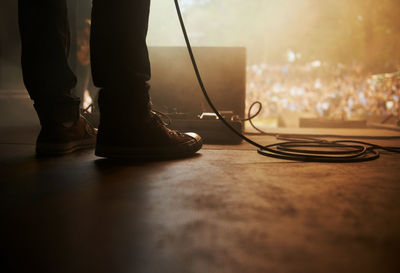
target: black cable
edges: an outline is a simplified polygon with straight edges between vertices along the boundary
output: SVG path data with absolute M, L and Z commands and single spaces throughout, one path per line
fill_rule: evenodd
M 187 33 L 186 29 L 181 12 L 178 0 L 174 0 L 178 16 L 184 37 L 190 57 L 197 79 L 201 89 L 206 100 L 212 109 L 221 121 L 234 133 L 249 143 L 261 149 L 264 146 L 255 142 L 243 135 L 230 125 L 222 116 L 218 111 L 214 105 L 209 97 L 202 80 L 192 49 Z
M 250 108 L 247 120 L 260 133 L 267 135 L 273 135 L 281 139 L 285 139 L 289 141 L 264 146 L 250 139 L 239 132 L 228 123 L 218 111 L 209 97 L 201 77 L 192 49 L 188 36 L 181 12 L 178 0 L 174 0 L 178 16 L 191 61 L 200 87 L 206 100 L 211 108 L 222 122 L 235 134 L 250 144 L 258 148 L 257 152 L 262 155 L 277 158 L 291 160 L 310 162 L 324 162 L 337 163 L 360 162 L 373 160 L 379 158 L 379 153 L 376 149 L 381 149 L 392 152 L 400 153 L 400 147 L 384 147 L 370 143 L 352 140 L 347 140 L 331 141 L 316 139 L 316 135 L 307 135 L 289 134 L 283 135 L 268 133 L 258 129 L 252 122 L 253 118 L 258 115 L 261 110 L 262 105 L 259 101 L 260 108 L 255 115 L 250 115 Z M 333 135 L 331 137 L 338 137 Z

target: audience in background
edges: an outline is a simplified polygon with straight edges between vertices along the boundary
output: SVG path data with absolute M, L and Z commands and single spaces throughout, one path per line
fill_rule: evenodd
M 350 67 L 341 64 L 334 66 L 323 65 L 317 61 L 307 65 L 300 65 L 292 64 L 284 66 L 261 64 L 249 65 L 247 69 L 247 107 L 257 100 L 263 103 L 264 109 L 260 116 L 265 117 L 275 117 L 288 112 L 298 113 L 299 116 L 333 118 L 337 119 L 366 118 L 370 116 L 378 116 L 399 115 L 400 81 L 400 74 L 372 75 L 364 73 L 359 65 Z

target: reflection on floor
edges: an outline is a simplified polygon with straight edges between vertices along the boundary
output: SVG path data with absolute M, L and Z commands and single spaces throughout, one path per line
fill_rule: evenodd
M 247 144 L 236 146 L 205 146 L 198 155 L 190 159 L 155 162 L 119 162 L 96 158 L 90 150 L 58 158 L 38 159 L 34 158 L 34 142 L 37 128 L 2 129 L 0 136 L 1 203 L 2 213 L 2 243 L 5 272 L 152 272 L 196 273 L 216 272 L 400 272 L 400 156 L 384 153 L 378 161 L 353 164 L 329 164 L 289 162 L 260 156 Z M 363 134 L 396 134 L 388 131 L 363 130 Z M 269 137 L 254 137 L 265 144 L 276 141 Z M 384 144 L 400 145 L 400 141 L 392 141 Z M 341 133 L 354 133 L 349 129 Z

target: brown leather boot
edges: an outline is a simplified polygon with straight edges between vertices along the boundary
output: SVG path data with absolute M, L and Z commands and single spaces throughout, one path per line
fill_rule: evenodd
M 81 149 L 92 148 L 95 146 L 97 130 L 83 117 L 79 114 L 79 100 L 71 99 L 70 101 L 54 102 L 51 103 L 47 102 L 35 102 L 34 106 L 38 114 L 41 125 L 41 130 L 36 142 L 36 154 L 39 156 L 55 156 L 67 154 Z
M 141 84 L 135 87 L 141 91 L 133 93 L 138 90 L 117 90 L 120 92 L 113 92 L 113 90 L 102 89 L 99 94 L 100 122 L 95 153 L 97 156 L 110 158 L 123 159 L 163 159 L 188 157 L 194 155 L 202 146 L 202 140 L 200 136 L 194 133 L 182 133 L 169 129 L 161 119 L 158 114 L 151 110 L 150 100 L 147 92 L 149 88 L 147 84 Z

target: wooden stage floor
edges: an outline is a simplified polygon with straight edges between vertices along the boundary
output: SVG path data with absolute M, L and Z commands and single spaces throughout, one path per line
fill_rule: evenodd
M 121 272 L 154 273 L 159 272 L 188 273 L 317 272 L 400 272 L 400 156 L 384 152 L 380 159 L 371 162 L 347 164 L 299 163 L 263 157 L 247 144 L 236 146 L 218 146 L 206 145 L 197 156 L 189 159 L 157 162 L 117 162 L 96 158 L 90 149 L 59 158 L 35 159 L 34 144 L 37 128 L 3 129 L 0 135 L 1 205 L 2 214 L 1 243 L 4 272 L 47 272 L 58 273 L 97 272 L 117 273 Z M 397 133 L 383 130 L 317 130 L 326 133 L 392 135 Z M 272 137 L 254 137 L 265 144 L 276 142 Z M 383 143 L 400 146 L 400 140 Z

